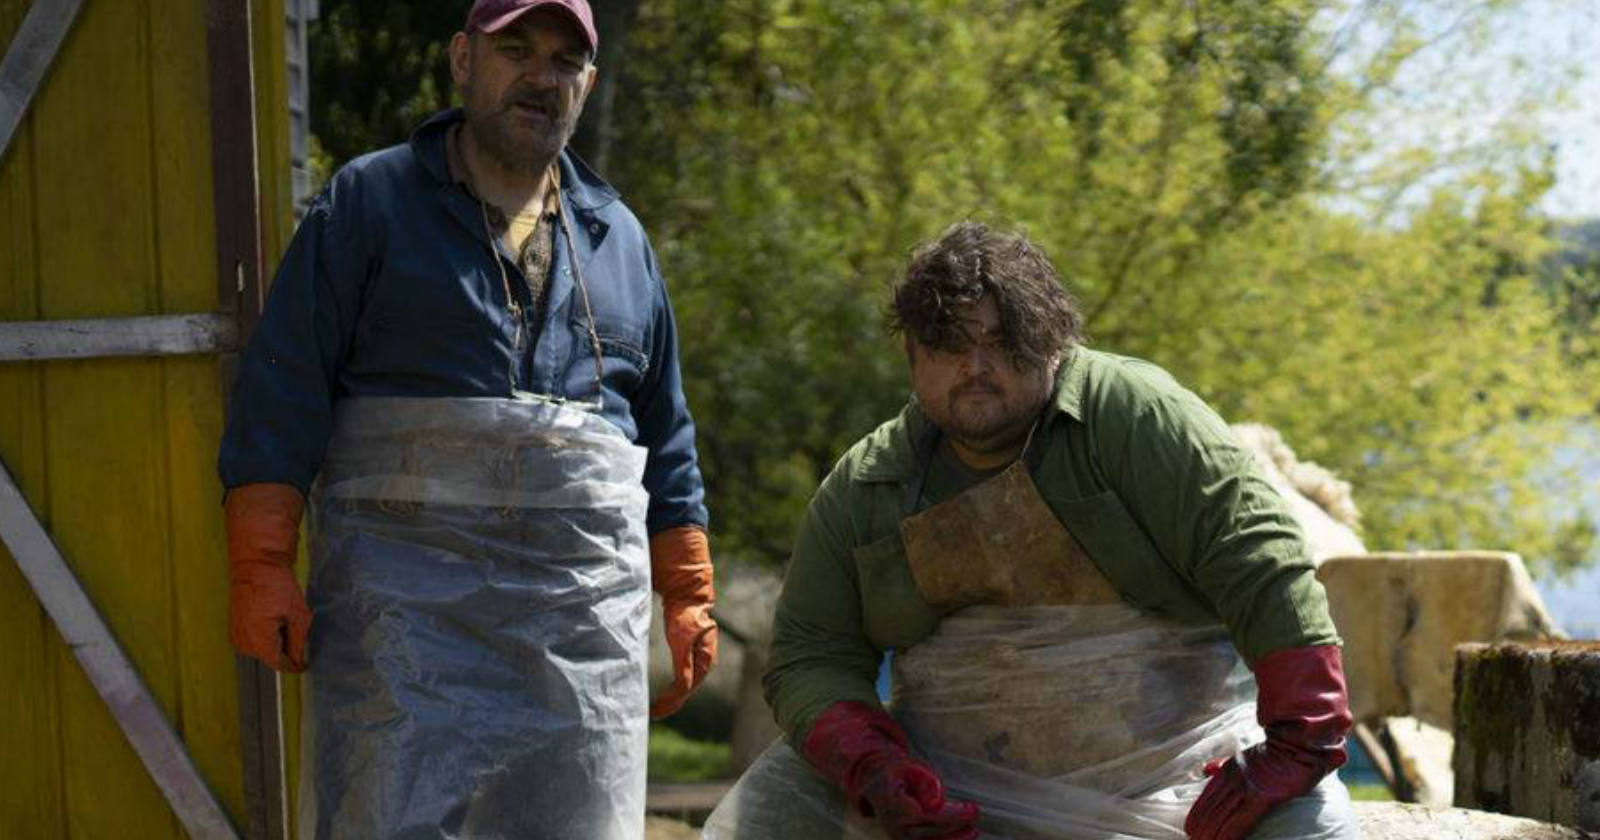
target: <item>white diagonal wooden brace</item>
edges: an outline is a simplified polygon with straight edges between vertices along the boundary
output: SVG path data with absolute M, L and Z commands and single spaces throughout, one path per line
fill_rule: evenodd
M 0 160 L 3 160 L 12 138 L 67 34 L 76 20 L 84 0 L 34 0 L 28 12 L 0 61 Z
M 236 832 L 155 701 L 55 545 L 32 512 L 5 466 L 0 462 L 0 536 L 24 576 L 179 819 L 192 838 L 237 840 Z
M 0 321 L 0 362 L 96 358 L 120 356 L 160 356 L 221 353 L 236 350 L 238 329 L 234 317 L 218 314 L 187 314 L 94 319 L 16 322 Z

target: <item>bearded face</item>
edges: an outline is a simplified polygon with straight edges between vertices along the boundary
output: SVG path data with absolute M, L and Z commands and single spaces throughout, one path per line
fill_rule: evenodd
M 933 348 L 910 341 L 911 380 L 919 402 L 927 417 L 948 437 L 963 460 L 973 464 L 974 460 L 1008 454 L 1021 444 L 1051 393 L 1055 365 L 1019 368 L 1004 347 L 999 314 L 993 299 L 985 298 L 960 310 L 958 319 L 967 338 L 958 347 Z
M 481 147 L 505 170 L 534 175 L 548 167 L 573 134 L 595 74 L 584 39 L 573 23 L 558 12 L 536 9 L 495 34 L 458 35 L 452 46 L 452 72 L 462 96 L 466 123 Z

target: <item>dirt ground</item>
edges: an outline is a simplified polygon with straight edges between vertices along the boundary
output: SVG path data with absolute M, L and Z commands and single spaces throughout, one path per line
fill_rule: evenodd
M 657 816 L 647 816 L 645 828 L 645 840 L 696 840 L 699 836 L 698 830 L 686 823 L 679 821 Z

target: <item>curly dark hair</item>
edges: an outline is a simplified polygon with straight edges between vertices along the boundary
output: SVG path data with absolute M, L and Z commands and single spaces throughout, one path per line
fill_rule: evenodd
M 1070 348 L 1084 342 L 1081 313 L 1074 297 L 1064 288 L 1047 256 L 1020 232 L 994 230 L 980 222 L 962 221 L 946 229 L 937 240 L 915 249 L 903 278 L 892 289 L 887 315 L 891 329 L 914 338 L 919 344 L 941 350 L 960 350 L 970 339 L 957 323 L 955 310 L 992 295 L 1000 316 L 1003 346 L 1019 369 L 1032 369 L 1054 362 Z

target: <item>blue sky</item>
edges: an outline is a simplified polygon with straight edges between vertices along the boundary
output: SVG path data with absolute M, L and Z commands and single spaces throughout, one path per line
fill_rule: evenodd
M 1543 121 L 1557 146 L 1557 185 L 1546 198 L 1545 208 L 1554 215 L 1600 217 L 1600 0 L 1536 0 L 1527 3 L 1527 12 L 1516 16 L 1496 38 L 1503 47 L 1537 60 L 1572 61 L 1579 76 L 1571 85 L 1571 100 L 1555 106 Z
M 1511 119 L 1525 116 L 1555 145 L 1557 182 L 1544 201 L 1544 208 L 1553 215 L 1568 217 L 1600 217 L 1600 0 L 1526 0 L 1496 18 L 1480 58 L 1490 83 L 1483 89 L 1488 113 Z
M 1571 218 L 1600 218 L 1600 0 L 1367 0 L 1335 0 L 1326 20 L 1341 29 L 1354 20 L 1369 24 L 1354 28 L 1334 68 L 1349 72 L 1393 31 L 1391 24 L 1372 24 L 1388 10 L 1400 9 L 1419 25 L 1419 37 L 1436 42 L 1409 61 L 1371 119 L 1347 127 L 1355 139 L 1375 141 L 1374 160 L 1408 149 L 1424 149 L 1471 170 L 1487 163 L 1501 169 L 1522 162 L 1492 151 L 1510 148 L 1504 141 L 1514 135 L 1546 145 L 1553 153 L 1557 182 L 1542 204 L 1550 215 Z M 1421 183 L 1449 178 L 1449 168 L 1427 175 Z

